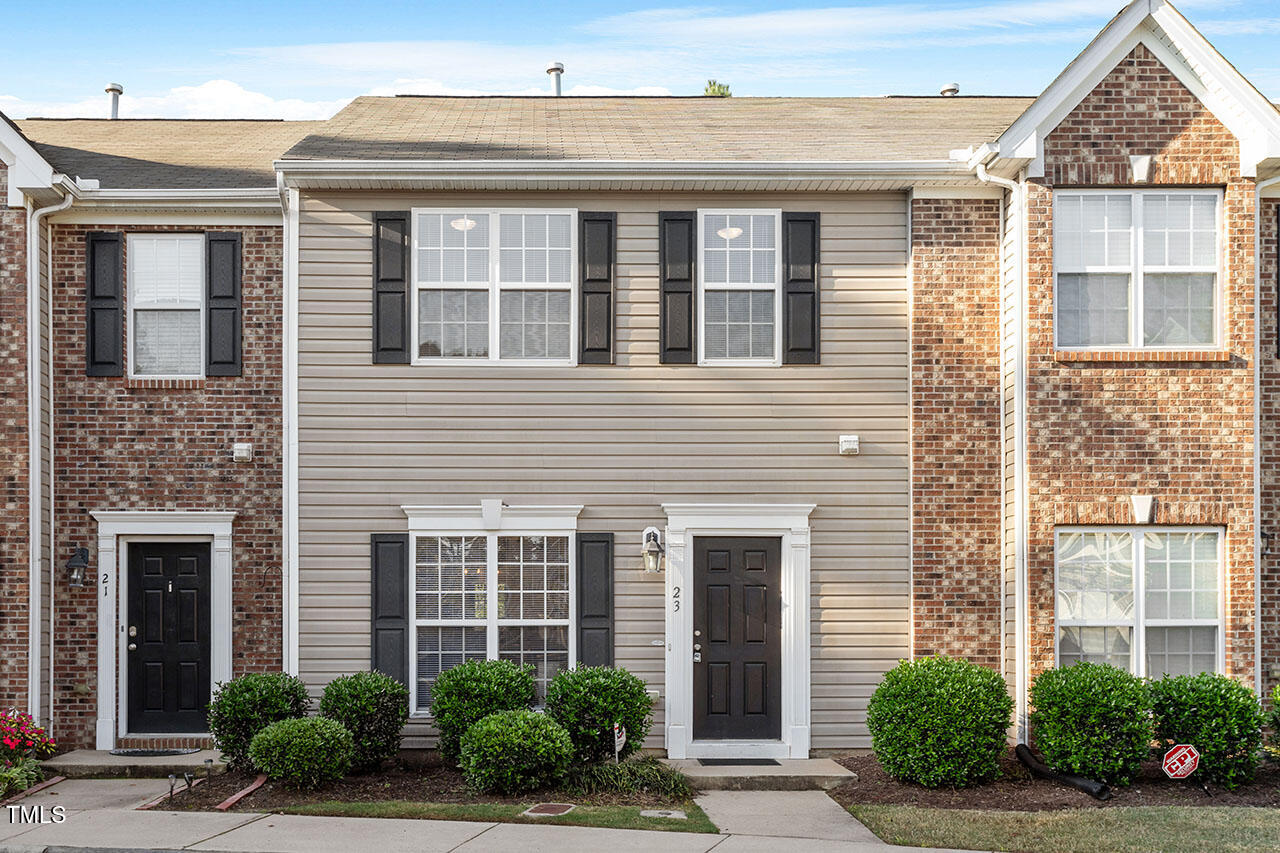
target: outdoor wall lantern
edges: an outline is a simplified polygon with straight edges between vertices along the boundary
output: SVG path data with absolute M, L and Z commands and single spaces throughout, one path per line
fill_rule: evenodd
M 86 571 L 89 565 L 89 553 L 87 548 L 75 548 L 72 557 L 64 564 L 67 570 L 70 585 L 74 587 L 80 587 L 84 586 Z
M 664 549 L 661 542 L 661 536 L 658 528 L 651 526 L 644 529 L 643 538 L 642 554 L 644 565 L 644 572 L 649 573 L 658 573 L 664 571 Z

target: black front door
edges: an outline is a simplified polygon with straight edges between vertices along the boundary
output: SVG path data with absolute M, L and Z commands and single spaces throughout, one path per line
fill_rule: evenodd
M 128 732 L 133 733 L 196 733 L 207 731 L 207 706 L 210 699 L 210 543 L 135 543 L 129 544 L 128 617 L 125 640 L 128 645 Z
M 693 735 L 695 740 L 773 740 L 781 737 L 781 618 L 780 571 L 781 539 L 774 537 L 694 537 L 694 706 Z

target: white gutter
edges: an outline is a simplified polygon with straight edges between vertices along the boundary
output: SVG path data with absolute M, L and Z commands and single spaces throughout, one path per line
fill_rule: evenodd
M 230 207 L 279 211 L 281 202 L 276 187 L 256 188 L 185 189 L 99 188 L 81 188 L 81 206 L 138 209 L 152 208 L 193 210 L 222 209 Z
M 974 162 L 973 166 L 976 176 L 985 183 L 992 183 L 1007 189 L 1017 212 L 1017 281 L 1014 289 L 1018 319 L 1015 361 L 1015 469 L 1014 522 L 1015 594 L 1015 678 L 1016 728 L 1018 741 L 1025 744 L 1028 739 L 1027 713 L 1028 683 L 1028 640 L 1029 624 L 1027 602 L 1026 486 L 1025 443 L 1025 338 L 1027 322 L 1025 297 L 1026 275 L 1026 242 L 1025 183 L 989 175 L 984 162 Z M 1006 218 L 1002 203 L 1002 230 Z M 1002 409 L 1005 394 L 1001 388 Z M 1003 582 L 1001 578 L 1001 595 L 1003 600 Z M 1003 304 L 999 313 L 1003 318 Z
M 284 671 L 296 675 L 299 670 L 299 553 L 298 512 L 298 327 L 299 274 L 298 263 L 299 196 L 298 190 L 286 188 L 283 176 L 278 173 L 279 202 L 284 212 L 283 252 L 284 286 L 283 302 L 284 320 L 282 410 L 284 426 L 282 512 L 284 529 L 282 579 L 282 607 L 283 613 L 282 664 Z
M 40 720 L 41 600 L 42 508 L 42 478 L 41 441 L 43 430 L 41 407 L 41 323 L 39 247 L 41 222 L 47 215 L 70 207 L 78 194 L 78 188 L 64 176 L 58 175 L 53 183 L 64 191 L 64 197 L 56 204 L 36 209 L 27 204 L 27 304 L 28 467 L 29 563 L 28 664 L 28 713 Z M 54 555 L 50 552 L 51 586 L 54 581 L 53 574 Z
M 1255 691 L 1261 696 L 1264 682 L 1262 629 L 1263 617 L 1261 587 L 1263 558 L 1261 517 L 1262 497 L 1262 452 L 1261 363 L 1263 356 L 1261 328 L 1262 250 L 1261 245 L 1263 212 L 1261 207 L 1264 189 L 1280 183 L 1280 175 L 1255 184 L 1255 236 L 1254 351 L 1254 383 L 1253 406 L 1254 411 L 1253 450 L 1254 509 L 1253 514 L 1254 540 L 1254 576 L 1253 580 L 1254 614 Z

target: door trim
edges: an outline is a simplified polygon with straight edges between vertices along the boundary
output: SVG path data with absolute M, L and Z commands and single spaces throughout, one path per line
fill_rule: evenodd
M 662 507 L 667 516 L 665 591 L 666 652 L 665 657 L 665 745 L 669 758 L 808 758 L 810 745 L 811 692 L 810 687 L 810 515 L 817 506 L 813 504 L 704 504 L 664 503 Z M 776 536 L 781 538 L 782 654 L 781 693 L 781 739 L 776 741 L 692 741 L 693 722 L 692 609 L 692 541 L 694 536 Z
M 211 629 L 210 664 L 211 688 L 231 677 L 232 647 L 232 527 L 236 512 L 166 511 L 100 511 L 90 513 L 98 523 L 96 584 L 98 601 L 96 750 L 114 749 L 117 738 L 127 736 L 127 658 L 124 639 L 127 616 L 128 548 L 131 541 L 211 541 Z

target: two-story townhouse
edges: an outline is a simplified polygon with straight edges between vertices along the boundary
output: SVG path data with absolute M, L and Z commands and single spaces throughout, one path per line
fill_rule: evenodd
M 284 666 L 317 689 L 337 674 L 374 666 L 406 681 L 412 692 L 407 745 L 430 746 L 429 694 L 436 673 L 469 657 L 503 657 L 534 664 L 541 682 L 575 663 L 616 663 L 642 675 L 656 698 L 650 745 L 676 757 L 794 757 L 867 746 L 865 703 L 886 668 L 911 655 L 955 653 L 1003 671 L 1018 702 L 1021 738 L 1030 678 L 1054 664 L 1103 659 L 1145 675 L 1215 669 L 1268 690 L 1280 665 L 1275 532 L 1280 479 L 1269 416 L 1280 388 L 1276 286 L 1280 114 L 1167 2 L 1129 4 L 1039 98 L 358 98 L 327 123 L 27 122 L 0 127 L 10 206 L 0 217 L 0 314 L 14 331 L 0 352 L 7 459 L 0 644 L 30 665 L 0 675 L 0 701 L 36 708 L 68 743 L 112 747 L 138 735 L 200 737 L 199 701 L 227 673 Z M 84 587 L 69 586 L 75 547 L 87 556 Z

